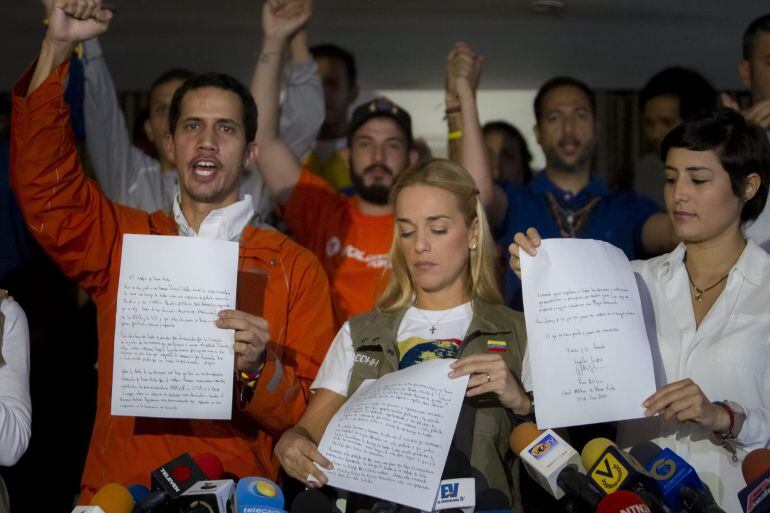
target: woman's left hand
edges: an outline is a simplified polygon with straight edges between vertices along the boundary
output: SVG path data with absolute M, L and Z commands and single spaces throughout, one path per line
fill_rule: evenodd
M 729 428 L 730 421 L 728 413 L 721 407 L 712 403 L 705 395 L 697 384 L 688 378 L 664 386 L 644 402 L 645 413 L 647 417 L 661 413 L 666 421 L 676 417 L 677 422 L 694 421 L 706 430 L 720 432 L 726 432 Z
M 528 413 L 530 409 L 529 399 L 525 392 L 514 378 L 500 354 L 479 354 L 461 358 L 451 365 L 453 370 L 449 375 L 450 379 L 470 375 L 466 396 L 473 397 L 488 393 L 494 393 L 503 406 L 517 413 Z

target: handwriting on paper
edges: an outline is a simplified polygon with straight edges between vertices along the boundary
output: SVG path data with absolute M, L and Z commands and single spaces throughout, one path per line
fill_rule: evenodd
M 175 237 L 125 236 L 116 322 L 115 359 L 113 370 L 113 414 L 189 418 L 230 418 L 233 360 L 231 331 L 218 329 L 214 324 L 219 311 L 234 307 L 237 248 L 221 241 Z
M 620 250 L 604 242 L 577 239 L 561 240 L 550 239 L 544 242 L 535 257 L 524 257 L 522 261 L 525 309 L 532 374 L 535 392 L 538 397 L 538 426 L 555 427 L 632 418 L 642 414 L 641 401 L 654 391 L 654 375 L 637 286 L 628 261 Z
M 373 383 L 368 383 L 346 402 L 330 423 L 318 448 L 334 465 L 334 469 L 327 472 L 331 485 L 352 491 L 363 493 L 424 510 L 431 510 L 452 438 L 467 382 L 467 377 L 450 380 L 447 376 L 451 360 L 432 360 L 386 376 Z

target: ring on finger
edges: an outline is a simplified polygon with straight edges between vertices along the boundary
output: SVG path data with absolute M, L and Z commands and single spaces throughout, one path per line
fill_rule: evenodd
M 492 381 L 491 380 L 491 377 L 489 373 L 486 373 L 487 381 L 488 382 Z

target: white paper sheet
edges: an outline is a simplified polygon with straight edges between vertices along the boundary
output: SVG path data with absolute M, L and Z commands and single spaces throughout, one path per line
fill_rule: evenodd
M 203 238 L 139 235 L 124 235 L 115 330 L 111 415 L 200 419 L 231 419 L 232 383 L 234 369 L 233 330 L 219 329 L 214 324 L 220 310 L 235 308 L 238 253 L 238 243 Z
M 646 333 L 637 284 L 629 262 L 621 250 L 605 242 L 581 239 L 545 239 L 533 258 L 521 251 L 523 298 L 538 428 L 543 429 L 643 417 L 642 401 L 655 392 L 654 372 L 649 342 Z
M 329 423 L 318 449 L 335 465 L 333 470 L 322 469 L 332 486 L 427 511 L 432 510 L 468 382 L 468 377 L 453 379 L 447 377 L 453 359 L 438 359 L 424 362 L 364 383 L 346 402 Z

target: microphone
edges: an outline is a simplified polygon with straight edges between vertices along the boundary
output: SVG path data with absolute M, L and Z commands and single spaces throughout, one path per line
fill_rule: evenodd
M 650 509 L 644 501 L 639 496 L 632 492 L 625 490 L 621 490 L 608 495 L 602 499 L 597 508 L 595 513 L 651 513 Z
M 449 513 L 467 508 L 472 512 L 476 502 L 476 482 L 472 475 L 472 468 L 468 457 L 455 447 L 451 447 L 444 467 L 436 501 L 433 507 L 433 511 L 445 511 Z
M 176 458 L 166 463 L 151 473 L 151 487 L 152 491 L 137 503 L 133 513 L 149 513 L 159 506 L 179 497 L 184 492 L 200 481 L 204 481 L 207 478 L 189 454 L 184 453 Z
M 595 438 L 585 445 L 581 454 L 581 459 L 585 468 L 590 469 L 587 473 L 588 477 L 594 482 L 602 493 L 608 495 L 621 490 L 628 490 L 632 491 L 642 498 L 654 513 L 664 512 L 665 508 L 660 498 L 650 491 L 656 489 L 656 485 L 653 479 L 636 459 L 621 450 L 611 441 L 605 438 Z
M 581 472 L 581 460 L 576 451 L 552 430 L 539 431 L 534 423 L 522 423 L 513 430 L 510 437 L 510 448 L 519 455 L 527 470 L 528 474 L 556 499 L 560 499 L 565 495 L 576 497 L 593 509 L 597 506 L 602 497 L 600 491 Z M 477 510 L 480 498 L 477 498 Z
M 475 485 L 475 480 L 472 478 L 443 479 L 440 483 L 437 498 L 433 507 L 433 511 L 443 511 L 447 510 L 460 511 L 467 508 L 472 513 L 477 503 Z
M 667 448 L 663 449 L 653 442 L 645 442 L 631 448 L 631 455 L 644 464 L 645 468 L 654 479 L 655 483 L 667 506 L 673 511 L 685 511 L 693 513 L 717 513 L 722 511 L 716 504 L 694 468 L 672 450 Z
M 738 498 L 744 513 L 766 513 L 770 512 L 770 450 L 762 448 L 751 451 L 745 458 L 742 464 L 742 472 L 747 486 L 738 493 Z
M 307 489 L 296 496 L 292 504 L 291 513 L 334 513 L 335 511 L 329 498 L 320 491 L 313 489 Z M 383 511 L 377 507 L 383 503 L 375 503 L 371 511 L 374 512 Z M 247 513 L 240 510 L 237 513 Z
M 233 480 L 225 479 L 227 480 L 220 480 L 200 481 L 184 492 L 180 497 L 172 502 L 179 513 L 232 513 L 235 485 Z
M 89 506 L 79 506 L 74 509 L 72 513 L 131 513 L 134 507 L 135 502 L 133 497 L 126 487 L 116 483 L 110 483 L 101 488 L 92 498 Z
M 245 477 L 240 479 L 235 490 L 235 506 L 234 513 L 284 513 L 284 495 L 280 488 L 273 482 L 265 478 L 259 477 Z M 297 498 L 301 497 L 305 492 L 298 494 Z
M 224 473 L 224 468 L 221 459 L 213 453 L 202 453 L 194 457 L 195 464 L 196 463 L 206 477 L 207 480 L 214 481 L 221 480 Z
M 136 484 L 129 487 L 128 486 L 128 490 L 131 494 L 135 502 L 139 502 L 146 496 L 150 493 L 150 490 L 146 487 L 140 484 Z

